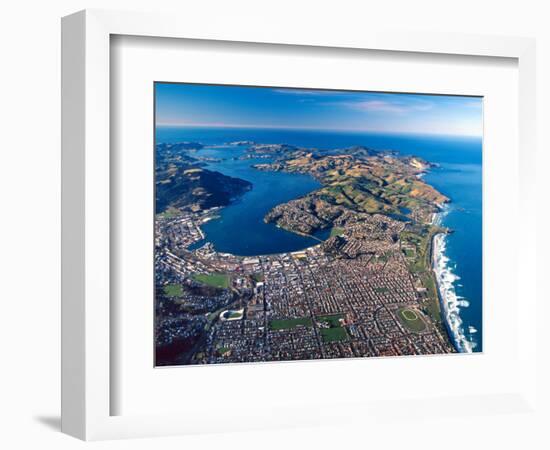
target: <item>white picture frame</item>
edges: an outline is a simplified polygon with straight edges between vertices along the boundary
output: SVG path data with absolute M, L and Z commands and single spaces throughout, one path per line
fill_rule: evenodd
M 110 336 L 115 325 L 110 319 L 110 247 L 110 184 L 115 176 L 110 169 L 110 39 L 112 35 L 152 37 L 323 47 L 335 49 L 363 49 L 384 51 L 511 58 L 517 60 L 519 77 L 518 119 L 519 141 L 519 180 L 517 198 L 523 199 L 519 206 L 521 239 L 515 240 L 518 264 L 518 283 L 529 279 L 534 265 L 536 249 L 535 234 L 528 231 L 535 228 L 535 199 L 532 175 L 535 171 L 535 43 L 533 39 L 428 33 L 424 34 L 341 29 L 334 35 L 312 25 L 306 30 L 279 30 L 276 24 L 256 22 L 240 26 L 217 19 L 207 24 L 169 15 L 87 10 L 63 18 L 62 25 L 62 297 L 62 431 L 84 440 L 156 436 L 224 430 L 224 426 L 199 415 L 192 417 L 177 414 L 111 415 L 111 395 L 114 387 L 111 382 L 110 367 L 112 358 Z M 461 414 L 467 415 L 471 402 L 491 415 L 504 407 L 519 412 L 536 409 L 536 329 L 529 317 L 537 307 L 535 285 L 522 283 L 524 296 L 518 314 L 519 358 L 521 362 L 517 382 L 501 395 L 473 396 L 456 401 Z M 269 426 L 283 426 L 336 419 L 329 414 L 315 412 L 315 405 L 303 405 L 302 409 L 274 409 Z M 376 408 L 362 403 L 352 406 L 343 420 L 350 416 L 365 418 L 376 415 Z M 265 428 L 265 417 L 239 426 L 233 421 L 227 422 L 227 430 Z M 442 398 L 426 398 L 424 408 L 446 402 Z M 310 422 L 298 419 L 311 414 Z

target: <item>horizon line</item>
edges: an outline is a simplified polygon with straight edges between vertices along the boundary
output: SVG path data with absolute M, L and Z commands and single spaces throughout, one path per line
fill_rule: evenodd
M 447 136 L 482 138 L 484 133 L 476 134 L 457 133 L 437 132 L 429 132 L 425 131 L 421 132 L 398 130 L 388 130 L 352 128 L 337 128 L 305 126 L 283 126 L 273 125 L 233 124 L 207 123 L 166 123 L 162 122 L 155 124 L 155 128 L 160 127 L 185 128 L 212 128 L 245 129 L 249 128 L 258 129 L 302 130 L 325 131 L 356 132 L 399 134 L 415 134 L 424 135 Z

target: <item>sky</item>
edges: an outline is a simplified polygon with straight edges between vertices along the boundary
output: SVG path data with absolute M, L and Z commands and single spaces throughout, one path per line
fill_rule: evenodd
M 482 136 L 482 98 L 477 97 L 344 91 L 191 84 L 178 83 L 156 83 L 156 126 L 185 126 L 263 128 L 285 128 L 354 131 Z

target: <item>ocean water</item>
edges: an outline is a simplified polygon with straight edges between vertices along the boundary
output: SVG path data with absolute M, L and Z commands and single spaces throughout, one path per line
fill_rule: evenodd
M 223 146 L 230 141 L 249 140 L 261 143 L 284 143 L 299 146 L 329 149 L 361 145 L 379 150 L 392 150 L 404 155 L 415 155 L 440 166 L 427 173 L 424 179 L 452 200 L 437 219 L 442 225 L 450 228 L 455 232 L 438 238 L 435 255 L 437 275 L 449 324 L 457 347 L 462 351 L 482 351 L 482 138 L 447 136 L 437 136 L 348 132 L 330 132 L 302 130 L 215 128 L 185 128 L 157 127 L 156 142 L 194 141 L 217 147 L 200 150 L 197 154 L 224 160 L 207 164 L 209 169 L 251 181 L 254 188 L 234 204 L 220 210 L 220 219 L 209 222 L 203 227 L 208 239 L 217 250 L 243 255 L 261 254 L 297 250 L 315 244 L 315 239 L 289 233 L 263 221 L 264 214 L 274 206 L 300 196 L 317 188 L 319 183 L 307 175 L 255 171 L 250 165 L 267 160 L 243 160 L 231 159 L 243 152 L 244 148 Z M 326 232 L 317 236 L 323 240 L 326 236 Z

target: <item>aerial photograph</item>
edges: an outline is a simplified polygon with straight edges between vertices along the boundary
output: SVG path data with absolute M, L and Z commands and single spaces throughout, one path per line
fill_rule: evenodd
M 482 352 L 482 171 L 483 97 L 469 96 L 298 88 L 155 82 L 155 233 L 154 237 L 155 259 L 155 367 L 349 358 L 451 354 Z

